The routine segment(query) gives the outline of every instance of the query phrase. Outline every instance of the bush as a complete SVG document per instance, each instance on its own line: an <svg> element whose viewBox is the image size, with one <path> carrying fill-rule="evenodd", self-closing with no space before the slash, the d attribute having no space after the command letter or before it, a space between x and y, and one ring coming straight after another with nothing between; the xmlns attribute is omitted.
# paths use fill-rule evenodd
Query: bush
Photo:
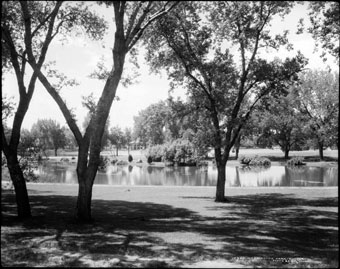
<svg viewBox="0 0 340 269"><path fill-rule="evenodd" d="M133 161L133 159L132 155L129 155L128 157L128 161L131 162Z"/></svg>
<svg viewBox="0 0 340 269"><path fill-rule="evenodd" d="M100 160L98 168L100 170L105 170L106 168L110 163L111 162L109 158L105 156L100 156Z"/></svg>
<svg viewBox="0 0 340 269"><path fill-rule="evenodd" d="M242 156L239 158L239 162L244 165L262 166L267 166L271 165L271 161L268 158L256 156L254 157L248 157Z"/></svg>
<svg viewBox="0 0 340 269"><path fill-rule="evenodd" d="M302 165L306 164L302 161L304 160L303 157L301 157L297 156L299 157L294 157L287 161L287 165L295 165L293 166L298 165Z"/></svg>
<svg viewBox="0 0 340 269"><path fill-rule="evenodd" d="M152 159L152 161L159 162L161 162L163 158L165 150L165 146L163 145L154 145L156 146L152 146L147 149L146 157L148 158L150 156Z"/></svg>
<svg viewBox="0 0 340 269"><path fill-rule="evenodd" d="M172 165L176 163L179 165L195 165L205 157L200 155L198 150L195 147L193 143L186 139L177 139L170 143L167 143L162 145L158 145L152 146L147 149L146 156L147 158L151 157L152 161L159 162L163 161L167 164Z"/></svg>
<svg viewBox="0 0 340 269"><path fill-rule="evenodd" d="M152 162L153 161L151 156L149 156L147 157L147 161L150 165Z"/></svg>
<svg viewBox="0 0 340 269"><path fill-rule="evenodd" d="M249 165L249 164L251 160L251 158L250 157L242 156L244 155L240 156L238 160L239 160L240 164Z"/></svg>

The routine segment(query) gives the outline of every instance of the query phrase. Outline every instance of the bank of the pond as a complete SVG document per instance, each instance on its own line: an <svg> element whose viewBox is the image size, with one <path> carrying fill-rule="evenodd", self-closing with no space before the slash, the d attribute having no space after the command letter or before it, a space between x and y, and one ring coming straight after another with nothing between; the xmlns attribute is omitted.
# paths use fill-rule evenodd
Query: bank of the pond
<svg viewBox="0 0 340 269"><path fill-rule="evenodd" d="M290 157L303 157L305 162L307 166L320 167L334 167L338 166L338 150L327 150L324 154L326 161L318 161L318 152L314 150L307 151L292 151ZM257 155L263 157L265 157L271 160L271 165L276 166L282 166L286 165L286 160L283 159L282 152L276 149L275 150L267 149L243 149L240 155L249 156L253 156ZM163 167L166 165L162 162L153 162L152 164L148 164L145 157L141 151L133 151L129 153L133 156L133 160L129 165L144 166ZM73 155L49 156L47 160L49 162L60 162L63 160L67 159L66 161L70 163L77 163L76 151ZM103 155L109 156L123 162L127 163L128 157L128 151L123 151L117 156L112 156L105 152L104 151ZM239 166L240 164L238 160L235 160L234 154L231 154L231 159L227 161L227 166ZM209 165L213 165L212 160L207 161ZM139 160L143 161L140 163L137 161Z"/></svg>
<svg viewBox="0 0 340 269"><path fill-rule="evenodd" d="M95 185L93 189L92 212L95 222L87 225L80 225L74 222L74 216L78 186L74 184L35 184L27 183L28 190L34 218L23 223L15 219L15 201L13 192L2 190L2 226L1 230L2 248L1 254L2 266L24 266L129 267L195 267L252 268L256 267L295 268L321 268L338 267L338 188L226 188L226 194L229 198L230 203L214 203L214 197L216 189L212 187L103 186Z"/></svg>

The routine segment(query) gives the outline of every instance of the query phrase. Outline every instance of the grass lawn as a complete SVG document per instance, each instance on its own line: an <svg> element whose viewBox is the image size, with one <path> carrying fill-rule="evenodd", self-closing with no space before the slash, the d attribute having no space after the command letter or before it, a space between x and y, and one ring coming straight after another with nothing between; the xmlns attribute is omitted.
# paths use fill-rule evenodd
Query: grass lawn
<svg viewBox="0 0 340 269"><path fill-rule="evenodd" d="M74 215L77 193L77 185L57 184L34 184L28 183L28 191L34 217L30 220L21 222L16 219L15 197L10 190L2 190L1 265L6 266L122 267L191 267L252 268L256 267L295 268L338 268L338 188L278 188L227 188L226 193L230 198L230 203L214 203L215 187L153 187L109 186L95 185L93 191L92 213L95 220L92 224L79 224L75 222Z"/></svg>

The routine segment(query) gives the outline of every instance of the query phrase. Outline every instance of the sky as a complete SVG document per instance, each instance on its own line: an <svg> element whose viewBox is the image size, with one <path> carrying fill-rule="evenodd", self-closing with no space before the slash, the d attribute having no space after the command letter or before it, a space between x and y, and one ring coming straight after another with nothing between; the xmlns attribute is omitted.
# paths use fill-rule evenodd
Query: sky
<svg viewBox="0 0 340 269"><path fill-rule="evenodd" d="M82 97L93 93L94 97L99 97L104 86L104 81L88 78L102 57L107 67L112 66L112 49L114 38L114 32L112 16L113 8L91 6L111 23L108 32L103 41L94 41L81 37L72 37L64 45L59 42L52 43L47 55L47 61L56 61L57 68L69 77L77 80L81 84L71 88L62 89L61 93L69 108L74 108L78 124L82 130L82 124L87 113L87 109L82 106ZM139 73L138 82L125 88L120 84L117 91L118 101L113 102L110 114L110 127L117 126L124 128L133 128L133 117L150 105L168 97L170 86L164 71L162 75L150 74L149 69L143 58L143 54L139 56ZM334 70L338 70L338 66L332 58L325 64L319 56L320 52L314 52L314 41L310 34L305 33L300 35L295 34L299 18L304 17L307 23L307 2L303 5L297 5L283 21L279 18L272 22L271 34L279 33L287 28L290 32L289 39L295 50L288 52L283 49L277 51L266 52L262 54L266 59L293 57L299 49L309 60L308 68L315 68L326 69L328 64ZM67 125L59 108L41 84L37 81L35 91L28 111L21 127L28 129L39 119L54 119L62 125ZM19 99L15 75L4 75L2 83L2 95L13 96L15 102ZM171 95L185 100L185 89L178 88ZM131 65L126 60L125 72L131 69ZM11 118L7 123L12 124Z"/></svg>

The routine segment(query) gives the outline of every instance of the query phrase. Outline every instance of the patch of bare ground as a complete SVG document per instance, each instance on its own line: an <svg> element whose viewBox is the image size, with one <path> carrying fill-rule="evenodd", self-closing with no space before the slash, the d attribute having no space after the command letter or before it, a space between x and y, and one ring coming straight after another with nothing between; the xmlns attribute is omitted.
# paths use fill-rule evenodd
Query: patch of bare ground
<svg viewBox="0 0 340 269"><path fill-rule="evenodd" d="M77 185L58 184L28 184L33 216L31 220L19 221L16 217L15 198L12 191L2 189L1 266L116 267L145 267L164 268L171 267L242 268L246 267L307 268L338 268L338 188L227 188L229 203L214 203L214 187L129 187L95 186L93 192L93 204L92 209L94 220L92 224L80 224L75 221L74 212L76 203Z"/></svg>

